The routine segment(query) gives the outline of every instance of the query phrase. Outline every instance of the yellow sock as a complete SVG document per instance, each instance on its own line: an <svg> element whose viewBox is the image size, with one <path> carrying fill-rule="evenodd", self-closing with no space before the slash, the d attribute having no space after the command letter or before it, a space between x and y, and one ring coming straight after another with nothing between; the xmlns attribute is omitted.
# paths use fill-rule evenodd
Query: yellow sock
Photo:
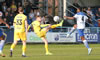
<svg viewBox="0 0 100 60"><path fill-rule="evenodd" d="M22 54L25 55L26 50L26 46L24 45L23 44L22 50Z"/></svg>
<svg viewBox="0 0 100 60"><path fill-rule="evenodd" d="M54 24L56 25L52 25L51 28L55 28L60 26L60 24Z"/></svg>
<svg viewBox="0 0 100 60"><path fill-rule="evenodd" d="M53 28L59 27L63 25L64 20L62 20L59 24L55 24L50 27Z"/></svg>
<svg viewBox="0 0 100 60"><path fill-rule="evenodd" d="M12 44L11 46L11 50L13 50L15 48L16 44Z"/></svg>
<svg viewBox="0 0 100 60"><path fill-rule="evenodd" d="M49 45L45 44L46 53L50 52L48 50L48 46Z"/></svg>

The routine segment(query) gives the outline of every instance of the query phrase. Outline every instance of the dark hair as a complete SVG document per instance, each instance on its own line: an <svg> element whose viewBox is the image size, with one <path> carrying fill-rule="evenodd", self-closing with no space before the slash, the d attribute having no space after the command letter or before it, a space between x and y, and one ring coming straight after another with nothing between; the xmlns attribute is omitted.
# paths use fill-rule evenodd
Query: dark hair
<svg viewBox="0 0 100 60"><path fill-rule="evenodd" d="M23 12L24 11L23 7L19 7L18 10L18 12Z"/></svg>
<svg viewBox="0 0 100 60"><path fill-rule="evenodd" d="M78 10L82 11L82 8L80 7L76 9L80 9Z"/></svg>

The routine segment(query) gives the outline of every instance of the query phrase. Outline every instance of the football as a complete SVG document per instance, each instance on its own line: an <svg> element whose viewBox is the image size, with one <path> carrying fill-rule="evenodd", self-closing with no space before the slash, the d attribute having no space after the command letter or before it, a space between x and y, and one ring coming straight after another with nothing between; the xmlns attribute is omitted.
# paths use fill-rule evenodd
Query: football
<svg viewBox="0 0 100 60"><path fill-rule="evenodd" d="M53 20L56 22L59 22L60 20L59 16L54 16Z"/></svg>

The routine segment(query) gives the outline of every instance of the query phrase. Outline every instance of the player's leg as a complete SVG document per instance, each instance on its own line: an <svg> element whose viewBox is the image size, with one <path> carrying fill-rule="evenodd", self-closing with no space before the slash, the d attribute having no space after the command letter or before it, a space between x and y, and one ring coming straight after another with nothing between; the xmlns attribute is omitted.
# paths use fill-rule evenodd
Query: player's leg
<svg viewBox="0 0 100 60"><path fill-rule="evenodd" d="M76 24L71 28L70 32L67 33L67 37L68 37L76 30L77 26Z"/></svg>
<svg viewBox="0 0 100 60"><path fill-rule="evenodd" d="M25 55L26 49L26 40L22 41L23 44L22 49L22 57L26 57L26 53Z"/></svg>
<svg viewBox="0 0 100 60"><path fill-rule="evenodd" d="M53 54L49 52L48 47L48 42L45 37L40 38L42 39L45 44L46 55L51 55Z"/></svg>
<svg viewBox="0 0 100 60"><path fill-rule="evenodd" d="M92 50L89 46L87 40L85 40L84 36L81 36L81 40L83 41L85 47L88 48L88 54L90 54Z"/></svg>
<svg viewBox="0 0 100 60"><path fill-rule="evenodd" d="M92 49L89 47L87 40L86 41L84 35L84 31L85 30L81 29L79 30L78 30L80 37L83 42L85 47L88 48L88 54L90 54Z"/></svg>
<svg viewBox="0 0 100 60"><path fill-rule="evenodd" d="M12 57L12 54L13 50L15 47L18 41L16 40L15 39L11 46L10 51L10 57Z"/></svg>
<svg viewBox="0 0 100 60"><path fill-rule="evenodd" d="M5 40L1 40L0 43L0 56L4 56L3 57L5 56L2 51L3 51L3 47L4 47Z"/></svg>
<svg viewBox="0 0 100 60"><path fill-rule="evenodd" d="M48 42L46 38L45 39L46 34L51 27L51 25L49 26L48 27L41 30L38 36L40 35L40 37L43 41L45 44L46 55L51 55L53 54L49 52L48 49Z"/></svg>
<svg viewBox="0 0 100 60"><path fill-rule="evenodd" d="M1 42L0 40L0 54L2 57L6 57L5 56L2 51L3 51L4 43L5 45L5 40L6 36L2 35L0 38Z"/></svg>
<svg viewBox="0 0 100 60"><path fill-rule="evenodd" d="M14 32L14 41L11 46L10 51L10 57L12 57L12 54L13 50L15 47L18 41L19 39L20 41L19 34L19 33Z"/></svg>
<svg viewBox="0 0 100 60"><path fill-rule="evenodd" d="M3 51L3 49L5 42L7 36L4 32L3 34L1 29L0 31L0 41L1 39L0 44L0 54L2 57L6 57L5 56L2 51Z"/></svg>
<svg viewBox="0 0 100 60"><path fill-rule="evenodd" d="M26 53L25 55L26 51L26 41L27 37L26 39L26 34L27 33L24 32L20 33L20 35L22 42L23 46L22 44L22 57L26 57Z"/></svg>

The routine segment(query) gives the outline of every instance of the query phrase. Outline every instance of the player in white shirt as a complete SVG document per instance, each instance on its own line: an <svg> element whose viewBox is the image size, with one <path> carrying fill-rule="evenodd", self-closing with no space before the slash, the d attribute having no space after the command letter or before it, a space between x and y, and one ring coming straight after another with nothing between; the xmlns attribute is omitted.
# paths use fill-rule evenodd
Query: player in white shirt
<svg viewBox="0 0 100 60"><path fill-rule="evenodd" d="M86 41L84 35L85 23L87 19L88 21L88 18L84 12L81 12L82 9L81 8L77 8L77 13L72 17L68 17L66 16L67 19L76 19L77 21L77 26L76 24L77 30L78 32L80 37L84 44L87 49L88 47L88 54L90 54L92 50L89 46L87 40ZM74 27L74 29L75 29L75 28Z"/></svg>

